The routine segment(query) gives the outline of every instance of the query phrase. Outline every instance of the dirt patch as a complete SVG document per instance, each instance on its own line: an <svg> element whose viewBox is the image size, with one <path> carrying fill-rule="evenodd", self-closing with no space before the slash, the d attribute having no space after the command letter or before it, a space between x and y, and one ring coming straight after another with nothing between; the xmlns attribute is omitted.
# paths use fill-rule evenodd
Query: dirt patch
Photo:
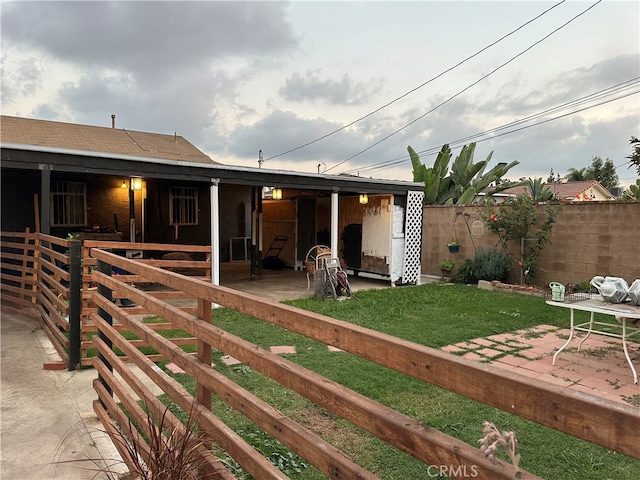
<svg viewBox="0 0 640 480"><path fill-rule="evenodd" d="M289 415L297 422L347 454L351 456L363 451L364 446L369 442L370 436L366 433L344 420L323 409L313 406L303 409L298 409Z"/></svg>

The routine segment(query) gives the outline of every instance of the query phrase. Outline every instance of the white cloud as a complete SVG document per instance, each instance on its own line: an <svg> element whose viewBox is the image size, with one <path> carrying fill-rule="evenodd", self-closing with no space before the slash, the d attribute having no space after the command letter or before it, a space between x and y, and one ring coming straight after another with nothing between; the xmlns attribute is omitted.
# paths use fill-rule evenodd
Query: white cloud
<svg viewBox="0 0 640 480"><path fill-rule="evenodd" d="M325 139L267 162L271 167L315 171L321 161L334 173L348 170L372 172L374 176L411 179L406 147L435 152L424 154L423 162L432 162L443 143L451 143L590 94L638 76L640 52L637 2L603 2L494 74L453 99L448 99L590 6L582 2L566 2L498 44L440 78L428 81L553 5L545 2L2 2L2 113L107 126L114 112L119 127L163 133L179 133L219 162L256 165L259 148L268 158L319 138L363 116L368 118ZM640 106L636 95L544 124L477 143L477 158L483 158L493 149L493 162L519 160L515 176L547 177L550 167L563 175L569 168L587 166L596 155L620 165L630 152L628 137L640 134ZM375 114L366 115L422 84L427 84ZM634 172L623 167L618 172L623 182L635 181ZM386 169L366 170L366 166L390 164ZM380 144L346 161L386 137ZM417 118L446 101L422 119Z"/></svg>

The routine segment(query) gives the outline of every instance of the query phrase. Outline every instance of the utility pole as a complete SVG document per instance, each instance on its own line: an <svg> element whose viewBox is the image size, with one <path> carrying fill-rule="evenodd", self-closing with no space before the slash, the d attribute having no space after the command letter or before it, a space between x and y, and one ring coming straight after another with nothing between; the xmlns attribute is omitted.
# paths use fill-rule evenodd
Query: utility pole
<svg viewBox="0 0 640 480"><path fill-rule="evenodd" d="M260 149L258 153L259 156L258 159L259 168L261 168L263 163L264 163L262 150Z"/></svg>

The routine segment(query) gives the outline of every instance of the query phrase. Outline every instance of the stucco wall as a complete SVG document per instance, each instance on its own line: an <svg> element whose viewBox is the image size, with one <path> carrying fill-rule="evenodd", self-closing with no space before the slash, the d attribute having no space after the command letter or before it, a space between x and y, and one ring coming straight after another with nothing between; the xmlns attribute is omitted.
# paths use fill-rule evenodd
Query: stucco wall
<svg viewBox="0 0 640 480"><path fill-rule="evenodd" d="M546 246L542 252L538 275L532 283L538 286L550 281L565 283L575 283L591 279L595 275L610 275L625 278L629 283L640 276L640 202L584 202L564 205L558 215L552 234L552 243ZM478 207L456 207L426 206L424 210L422 264L422 274L440 275L438 263L444 257L453 258L459 267L466 259L474 256L474 247L497 248L498 238L483 228L482 235L472 237L466 227L463 215L456 215L456 211L469 214L469 228L478 217ZM458 254L449 254L447 244L453 234L454 218L455 232L461 246ZM517 283L520 277L514 271L509 281Z"/></svg>

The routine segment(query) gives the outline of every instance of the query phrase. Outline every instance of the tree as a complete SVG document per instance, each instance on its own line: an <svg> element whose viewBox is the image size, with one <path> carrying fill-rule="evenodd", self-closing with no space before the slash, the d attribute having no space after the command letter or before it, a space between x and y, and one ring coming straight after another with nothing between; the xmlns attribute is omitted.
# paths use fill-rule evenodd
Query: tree
<svg viewBox="0 0 640 480"><path fill-rule="evenodd" d="M419 156L411 146L407 148L412 162L413 172L413 181L425 183L425 204L450 205L463 205L473 203L476 199L478 194L485 194L485 197L489 197L493 194L522 183L501 182L502 177L513 167L520 163L515 161L508 164L502 161L485 174L485 170L492 156L493 152L488 155L486 159L476 163L472 162L476 143L472 143L464 146L454 161L449 172L449 165L452 155L449 145L445 144L437 156L433 167L427 167L421 163Z"/></svg>
<svg viewBox="0 0 640 480"><path fill-rule="evenodd" d="M569 169L566 178L568 182L582 181L587 180L597 180L606 188L610 190L615 189L619 184L619 179L616 173L614 163L608 157L604 162L599 156L594 156L591 165L580 169L572 168Z"/></svg>
<svg viewBox="0 0 640 480"><path fill-rule="evenodd" d="M619 183L619 179L615 169L614 163L608 157L604 162L600 157L596 156L593 158L591 166L586 169L586 180L597 180L606 188L610 190L617 188Z"/></svg>
<svg viewBox="0 0 640 480"><path fill-rule="evenodd" d="M569 172L566 177L567 182L574 182L587 180L586 175L586 167L581 169L570 168L568 171Z"/></svg>
<svg viewBox="0 0 640 480"><path fill-rule="evenodd" d="M536 276L541 252L544 246L551 243L551 233L556 220L557 213L562 206L547 203L544 207L544 212L539 211L536 205L537 203L531 195L524 192L514 197L510 197L498 206L489 204L479 211L480 216L489 231L498 237L498 242L505 253L510 253L520 260L517 263L520 269L521 280L528 284Z"/></svg>
<svg viewBox="0 0 640 480"><path fill-rule="evenodd" d="M625 158L630 158L629 167L630 168L635 165L638 175L640 175L640 140L636 137L632 136L630 142L633 147L633 151L631 155Z"/></svg>

